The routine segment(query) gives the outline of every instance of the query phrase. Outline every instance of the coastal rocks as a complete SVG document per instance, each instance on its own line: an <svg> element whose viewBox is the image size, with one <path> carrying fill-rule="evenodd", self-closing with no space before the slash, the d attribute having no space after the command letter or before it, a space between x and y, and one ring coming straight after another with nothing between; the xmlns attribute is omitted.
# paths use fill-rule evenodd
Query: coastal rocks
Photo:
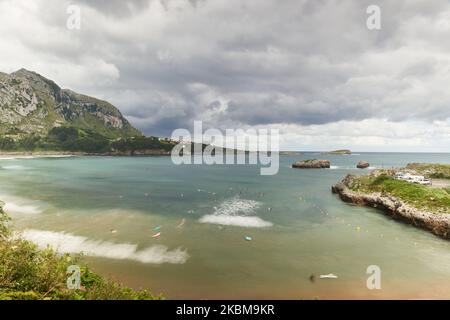
<svg viewBox="0 0 450 320"><path fill-rule="evenodd" d="M410 206L393 196L381 193L365 193L352 190L355 186L355 176L347 175L342 181L332 186L332 192L339 195L340 199L346 202L352 203L356 205L371 207L379 209L392 218L408 223L416 227L427 230L440 237L446 239L450 239L450 214L438 214L431 212L426 212Z"/></svg>
<svg viewBox="0 0 450 320"><path fill-rule="evenodd" d="M357 165L357 168L362 169L368 168L371 165L367 162L365 161L359 161Z"/></svg>
<svg viewBox="0 0 450 320"><path fill-rule="evenodd" d="M312 169L321 168L330 168L331 164L329 160L323 160L311 159L313 160L308 160L298 161L292 164L292 167L295 168L305 169L314 168Z"/></svg>

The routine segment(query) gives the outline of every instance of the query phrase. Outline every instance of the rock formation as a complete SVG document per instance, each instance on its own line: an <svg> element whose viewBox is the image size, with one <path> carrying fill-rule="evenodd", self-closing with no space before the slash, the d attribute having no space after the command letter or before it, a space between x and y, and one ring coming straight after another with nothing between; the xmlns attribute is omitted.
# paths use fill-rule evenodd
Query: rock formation
<svg viewBox="0 0 450 320"><path fill-rule="evenodd" d="M117 108L105 101L79 94L67 89L62 89L54 82L34 72L22 69L10 74L0 73L0 135L14 139L18 139L31 135L45 136L53 127L69 126L97 133L110 138L128 137L142 135L123 116Z"/></svg>
<svg viewBox="0 0 450 320"><path fill-rule="evenodd" d="M367 162L365 161L359 161L357 165L357 168L362 169L368 168L371 165Z"/></svg>
<svg viewBox="0 0 450 320"><path fill-rule="evenodd" d="M314 159L312 160L308 160L298 161L292 164L292 167L295 168L307 169L308 168L330 168L330 166L331 164L329 160L320 160Z"/></svg>
<svg viewBox="0 0 450 320"><path fill-rule="evenodd" d="M445 239L450 239L450 214L438 214L436 213L423 211L413 207L390 195L379 193L365 193L354 191L350 188L355 177L351 175L347 175L342 181L332 186L332 192L338 194L343 201L362 206L366 206L380 209L386 214L397 220L401 220L412 225L429 231L436 235Z"/></svg>

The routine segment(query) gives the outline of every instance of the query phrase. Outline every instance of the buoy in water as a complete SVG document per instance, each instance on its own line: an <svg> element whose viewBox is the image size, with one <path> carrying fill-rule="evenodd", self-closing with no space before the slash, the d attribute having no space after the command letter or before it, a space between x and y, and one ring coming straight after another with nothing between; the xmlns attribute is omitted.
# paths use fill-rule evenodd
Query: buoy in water
<svg viewBox="0 0 450 320"><path fill-rule="evenodd" d="M320 275L320 279L337 279L338 277L338 276L331 273L330 274L322 275Z"/></svg>
<svg viewBox="0 0 450 320"><path fill-rule="evenodd" d="M252 237L249 236L245 236L245 240L248 241L252 241Z"/></svg>

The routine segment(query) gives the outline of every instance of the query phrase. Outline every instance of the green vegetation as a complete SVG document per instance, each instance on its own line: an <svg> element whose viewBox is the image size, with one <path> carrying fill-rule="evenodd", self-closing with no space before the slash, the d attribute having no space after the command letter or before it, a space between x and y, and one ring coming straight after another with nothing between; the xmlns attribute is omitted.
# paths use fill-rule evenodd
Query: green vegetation
<svg viewBox="0 0 450 320"><path fill-rule="evenodd" d="M77 93L66 89L62 89L53 81L31 71L22 69L10 74L0 74L0 87L4 89L0 90L0 110L2 110L2 116L0 120L0 136L13 138L17 142L26 136L35 135L46 137L53 128L60 126L73 127L90 132L94 132L108 139L127 138L142 135L140 131L133 127L115 106L105 101ZM93 141L87 141L89 145Z"/></svg>
<svg viewBox="0 0 450 320"><path fill-rule="evenodd" d="M136 136L138 137L134 137L125 139L118 139L111 143L111 149L124 152L127 151L150 150L154 150L171 151L174 145L174 143L169 140L164 140L160 141L158 138L154 137Z"/></svg>
<svg viewBox="0 0 450 320"><path fill-rule="evenodd" d="M438 213L450 213L450 189L434 188L431 187L394 179L390 176L384 173L380 175L367 175L356 178L353 181L351 187L354 191L371 192L380 192L383 194L389 194L394 196L414 207Z"/></svg>
<svg viewBox="0 0 450 320"><path fill-rule="evenodd" d="M412 164L408 164L406 168L414 170L419 173L428 177L436 179L450 179L450 165L448 164L440 164L420 163L410 163Z"/></svg>
<svg viewBox="0 0 450 320"><path fill-rule="evenodd" d="M136 136L136 137L112 139L100 134L96 131L85 129L85 130L74 127L56 127L51 129L46 137L42 137L35 135L31 135L17 140L7 137L0 137L0 151L60 151L79 152L96 153L121 152L128 152L132 153L141 150L153 150L170 151L175 144L169 140L160 140L155 137Z"/></svg>
<svg viewBox="0 0 450 320"><path fill-rule="evenodd" d="M339 149L341 150L337 150L326 152L328 154L350 154L352 153L351 150L345 149Z"/></svg>
<svg viewBox="0 0 450 320"><path fill-rule="evenodd" d="M53 81L44 77L37 73L23 69L9 74L0 73L0 106L1 113L0 126L0 151L19 152L61 151L66 152L141 154L160 154L171 150L174 145L171 141L166 140L161 141L154 137L146 137L138 130L132 126L116 107L106 101L80 94L67 89L62 89Z"/></svg>
<svg viewBox="0 0 450 320"><path fill-rule="evenodd" d="M137 291L105 278L97 274L81 263L81 256L74 256L67 254L59 254L49 247L41 251L32 243L13 235L8 224L10 220L0 207L0 300L58 300L62 299L87 300L149 300L162 299L162 296L155 296L145 290ZM68 267L75 264L80 266L81 276L81 284L80 289L68 289L67 280L70 275L67 271Z"/></svg>
<svg viewBox="0 0 450 320"><path fill-rule="evenodd" d="M99 153L106 152L110 150L109 146L110 144L109 140L105 137L93 131L87 130L83 130L72 127L57 127L50 130L46 140L47 143L46 148L59 149L63 151L80 151L94 153Z"/></svg>

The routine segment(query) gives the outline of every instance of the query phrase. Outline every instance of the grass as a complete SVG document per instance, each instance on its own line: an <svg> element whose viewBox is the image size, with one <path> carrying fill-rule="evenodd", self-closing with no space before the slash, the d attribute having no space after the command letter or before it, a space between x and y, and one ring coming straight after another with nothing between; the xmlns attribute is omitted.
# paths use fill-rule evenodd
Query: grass
<svg viewBox="0 0 450 320"><path fill-rule="evenodd" d="M59 254L50 247L43 250L38 249L36 245L26 240L14 236L8 224L10 218L0 209L0 300L151 300L162 299L162 296L155 296L145 290L136 290L126 287L119 283L106 278L90 270L88 266L81 262L82 256L75 256L67 254ZM80 266L81 284L80 289L69 289L67 285L69 275L67 271L70 265L76 265Z"/></svg>
<svg viewBox="0 0 450 320"><path fill-rule="evenodd" d="M422 163L412 163L407 165L406 169L412 169L421 174L427 176L431 178L440 179L450 179L450 165L448 164L442 164Z"/></svg>
<svg viewBox="0 0 450 320"><path fill-rule="evenodd" d="M396 197L410 205L417 208L427 210L438 213L450 213L450 188L443 189L430 187L394 179L386 174L382 174L378 176L367 175L359 177L353 182L352 189L356 191L369 192L380 192L385 194L389 194Z"/></svg>

